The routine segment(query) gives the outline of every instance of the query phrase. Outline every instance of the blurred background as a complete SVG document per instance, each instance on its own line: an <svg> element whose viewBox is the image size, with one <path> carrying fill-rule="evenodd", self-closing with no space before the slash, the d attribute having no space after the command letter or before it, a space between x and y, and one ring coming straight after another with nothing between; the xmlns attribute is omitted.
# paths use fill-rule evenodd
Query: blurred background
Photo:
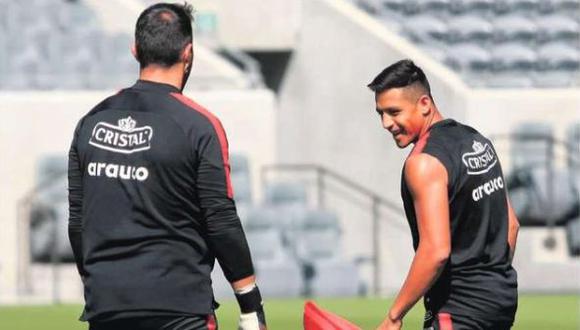
<svg viewBox="0 0 580 330"><path fill-rule="evenodd" d="M229 138L235 198L252 252L261 289L266 299L293 301L298 307L306 297L345 302L345 313L366 301L395 295L404 278L414 254L399 195L401 168L408 151L397 149L374 112L374 95L364 86L386 66L402 58L410 58L425 70L441 113L474 127L493 140L502 163L511 198L522 225L515 260L522 300L532 296L540 311L548 305L566 312L567 324L538 323L536 329L578 329L580 277L580 0L191 0L196 9L193 71L184 94L204 105L221 119ZM68 213L66 167L68 150L76 122L102 99L136 81L139 67L130 52L136 18L145 7L159 1L139 0L0 0L0 271L0 306L0 315L16 315L13 306L82 303L82 287L74 265L67 235ZM213 274L215 296L223 302L234 297L218 266ZM374 318L379 321L388 307L384 301ZM529 312L534 321L545 317Z"/></svg>

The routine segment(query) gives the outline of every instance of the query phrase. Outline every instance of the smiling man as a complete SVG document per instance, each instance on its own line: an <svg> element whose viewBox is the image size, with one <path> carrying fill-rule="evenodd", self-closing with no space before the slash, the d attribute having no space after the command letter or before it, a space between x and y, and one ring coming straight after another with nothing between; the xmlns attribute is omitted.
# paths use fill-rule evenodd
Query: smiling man
<svg viewBox="0 0 580 330"><path fill-rule="evenodd" d="M511 328L517 307L517 275L511 264L516 244L518 221L509 203L500 164L491 142L474 129L450 119L444 119L435 105L427 78L422 70L409 60L402 60L384 69L368 86L375 94L376 108L383 126L391 135L400 149L412 144L413 148L403 167L401 193L416 252L405 281L379 329L400 329L405 315L422 296L426 310L424 329L491 329L498 330Z"/></svg>

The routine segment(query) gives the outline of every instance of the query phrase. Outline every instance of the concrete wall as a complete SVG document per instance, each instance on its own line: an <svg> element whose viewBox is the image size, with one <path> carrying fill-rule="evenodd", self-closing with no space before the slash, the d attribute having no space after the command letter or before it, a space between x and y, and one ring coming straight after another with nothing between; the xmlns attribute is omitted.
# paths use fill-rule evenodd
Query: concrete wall
<svg viewBox="0 0 580 330"><path fill-rule="evenodd" d="M2 116L0 123L0 178L0 228L0 290L0 303L15 299L17 278L18 233L17 228L17 202L36 185L35 171L38 158L48 154L67 154L74 128L78 120L110 92L51 92L0 93L0 112ZM258 178L259 168L264 164L273 162L275 155L274 112L275 106L273 94L266 90L252 90L250 91L187 91L185 94L193 98L220 118L228 135L231 153L238 152L246 153L251 160L251 169L253 177ZM257 179L254 182L254 195L259 195Z"/></svg>
<svg viewBox="0 0 580 330"><path fill-rule="evenodd" d="M209 15L212 11L216 13L216 37L218 42L229 47L246 50L263 51L276 51L292 49L297 41L300 22L302 0L246 0L242 1L236 0L204 0L193 2L201 14Z"/></svg>
<svg viewBox="0 0 580 330"><path fill-rule="evenodd" d="M423 68L429 78L436 103L445 117L451 117L477 128L485 134L506 134L523 121L537 120L552 123L560 136L568 123L578 119L580 94L578 90L567 91L551 90L512 91L470 90L457 75L348 2L332 0L313 0L304 2L300 35L280 91L280 110L277 117L277 161L288 163L316 163L327 167L367 187L393 202L400 203L399 191L401 169L408 150L400 150L396 148L389 134L384 131L374 110L374 95L365 86L386 66L402 58L410 58ZM391 292L398 288L406 272L412 256L409 232L395 224L404 224L404 217L396 213L387 213L383 218L381 233L381 287L383 292ZM368 252L369 240L369 208L358 210L342 200L328 206L340 213L346 233L347 251Z"/></svg>

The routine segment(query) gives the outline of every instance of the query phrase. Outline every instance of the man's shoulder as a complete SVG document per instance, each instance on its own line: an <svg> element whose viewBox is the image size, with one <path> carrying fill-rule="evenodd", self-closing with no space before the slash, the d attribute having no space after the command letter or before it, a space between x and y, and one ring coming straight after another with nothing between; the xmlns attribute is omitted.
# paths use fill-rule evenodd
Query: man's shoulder
<svg viewBox="0 0 580 330"><path fill-rule="evenodd" d="M224 131L222 124L218 117L206 108L192 99L180 93L170 93L171 97L179 104L181 108L180 115L188 118L193 121L194 125L199 123L204 127L211 127L220 134Z"/></svg>

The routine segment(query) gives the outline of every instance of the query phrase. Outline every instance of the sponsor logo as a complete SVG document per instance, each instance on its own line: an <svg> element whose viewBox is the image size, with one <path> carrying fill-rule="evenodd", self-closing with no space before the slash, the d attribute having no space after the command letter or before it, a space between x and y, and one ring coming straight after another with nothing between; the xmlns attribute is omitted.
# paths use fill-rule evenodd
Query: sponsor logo
<svg viewBox="0 0 580 330"><path fill-rule="evenodd" d="M473 200L477 202L484 197L484 194L489 196L491 194L504 188L503 177L499 176L479 186L472 191L472 196Z"/></svg>
<svg viewBox="0 0 580 330"><path fill-rule="evenodd" d="M486 143L485 145L477 141L474 141L472 147L474 151L466 153L462 155L462 162L466 165L467 169L467 173L470 175L476 175L485 173L492 169L497 163L497 158L493 150L490 145Z"/></svg>
<svg viewBox="0 0 580 330"><path fill-rule="evenodd" d="M149 170L145 167L139 167L127 165L123 165L107 163L95 162L89 162L87 169L89 176L98 177L104 176L110 178L129 180L145 181L149 175Z"/></svg>
<svg viewBox="0 0 580 330"><path fill-rule="evenodd" d="M151 126L136 127L137 123L131 116L118 121L117 126L104 122L97 123L93 129L89 144L102 149L114 152L129 154L150 149L150 144L153 133Z"/></svg>

